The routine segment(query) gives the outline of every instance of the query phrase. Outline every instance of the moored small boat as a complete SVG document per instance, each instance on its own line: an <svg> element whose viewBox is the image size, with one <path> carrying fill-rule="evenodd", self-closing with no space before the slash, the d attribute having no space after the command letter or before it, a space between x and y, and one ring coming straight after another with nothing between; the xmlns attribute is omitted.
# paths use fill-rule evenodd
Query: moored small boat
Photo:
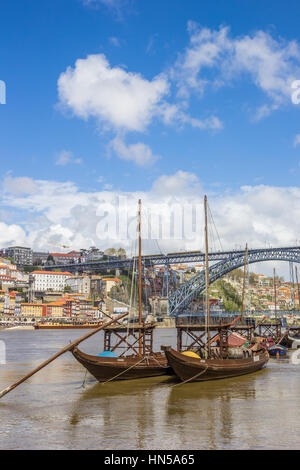
<svg viewBox="0 0 300 470"><path fill-rule="evenodd" d="M187 382L195 382L221 379L238 376L255 372L263 368L268 361L269 355L265 349L252 354L245 351L245 356L238 358L215 358L203 359L199 357L187 355L179 352L168 346L162 346L168 360L170 366L181 380Z"/></svg>
<svg viewBox="0 0 300 470"><path fill-rule="evenodd" d="M165 375L172 375L172 371L164 353L153 353L148 356L142 356L140 357L135 355L119 357L97 356L86 354L76 347L70 351L73 355L99 382L103 382L113 380L127 380Z"/></svg>
<svg viewBox="0 0 300 470"><path fill-rule="evenodd" d="M59 323L38 323L34 325L35 330L36 329L88 329L99 328L100 325L101 327L102 322L100 323L63 323L65 324Z"/></svg>
<svg viewBox="0 0 300 470"><path fill-rule="evenodd" d="M264 338L248 338L252 341L248 341L240 335L230 331L233 325L239 317L229 324L220 323L214 325L210 321L209 285L208 238L207 215L207 199L206 195L204 199L205 221L205 270L206 292L206 322L200 345L196 351L190 349L185 351L175 350L170 346L162 346L161 349L165 352L169 365L182 382L198 382L233 377L251 373L259 370L269 361L269 355L263 342ZM244 304L245 280L248 248L246 243L244 266L244 273L242 299L241 318L243 318Z"/></svg>
<svg viewBox="0 0 300 470"><path fill-rule="evenodd" d="M269 354L272 356L286 356L289 349L279 344L276 344L268 349Z"/></svg>
<svg viewBox="0 0 300 470"><path fill-rule="evenodd" d="M141 200L139 200L138 223L138 243L139 247L138 266L138 311L139 315L138 324L134 327L130 325L124 329L120 326L108 330L104 329L104 352L99 356L85 354L76 347L71 350L73 355L99 382L103 382L117 380L126 380L159 376L164 375L171 375L172 372L164 353L153 351L153 333L154 325L147 325L142 322L142 260L141 255L142 249L141 226ZM119 356L115 355L115 351L123 347L126 350ZM134 353L131 355L127 355L128 350ZM115 335L115 341L111 338Z"/></svg>

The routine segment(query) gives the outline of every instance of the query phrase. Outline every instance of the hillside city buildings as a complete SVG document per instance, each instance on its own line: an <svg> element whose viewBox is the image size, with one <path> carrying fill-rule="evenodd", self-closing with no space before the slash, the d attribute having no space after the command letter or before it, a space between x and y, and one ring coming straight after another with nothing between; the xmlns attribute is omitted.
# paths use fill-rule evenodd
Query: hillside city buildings
<svg viewBox="0 0 300 470"><path fill-rule="evenodd" d="M103 252L92 246L89 250L72 251L68 253L49 253L35 252L26 247L16 246L1 250L0 267L0 317L25 317L37 319L42 318L100 318L104 309L112 313L128 308L131 300L130 290L133 285L127 274L119 277L114 270L105 273L85 272L72 273L67 270L46 271L43 267L47 264L60 264L79 263L86 260L99 259L104 256ZM182 283L194 276L196 272L204 269L202 264L191 266L182 264L165 267L155 266L144 269L142 282L143 286L143 299L145 310L157 316L166 316L168 309L168 294ZM252 273L252 281L248 284L246 296L246 309L251 310L261 310L274 312L275 308L283 310L299 309L299 286L290 282L277 281L277 296L275 304L273 279ZM214 283L211 287L211 308L217 311L224 310L224 292L218 287L218 283ZM230 284L237 295L241 297L242 289L241 276L235 276L233 271L223 278L224 282ZM189 312L198 312L204 309L203 300L197 299L188 306ZM40 263L33 266L34 260Z"/></svg>
<svg viewBox="0 0 300 470"><path fill-rule="evenodd" d="M104 252L95 247L91 247L88 249L83 249L79 251L73 250L67 253L49 252L37 252L28 247L14 246L0 250L0 255L12 259L13 263L20 266L42 265L51 264L73 264L94 261L101 260L104 256Z"/></svg>
<svg viewBox="0 0 300 470"><path fill-rule="evenodd" d="M30 248L17 246L13 246L6 249L5 252L6 257L11 258L12 258L14 263L20 265L32 265L33 259L33 252Z"/></svg>

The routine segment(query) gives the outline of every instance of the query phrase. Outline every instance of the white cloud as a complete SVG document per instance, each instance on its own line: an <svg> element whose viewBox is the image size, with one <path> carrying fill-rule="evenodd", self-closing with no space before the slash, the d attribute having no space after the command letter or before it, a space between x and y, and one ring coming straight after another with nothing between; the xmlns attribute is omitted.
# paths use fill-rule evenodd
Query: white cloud
<svg viewBox="0 0 300 470"><path fill-rule="evenodd" d="M265 105L267 104L260 106L256 111L253 118L254 120L258 121L264 118L269 116L274 110L278 109L279 106L275 104L271 105Z"/></svg>
<svg viewBox="0 0 300 470"><path fill-rule="evenodd" d="M84 5L91 6L103 5L104 6L112 9L116 9L119 10L122 6L122 5L126 3L126 1L124 0L82 0Z"/></svg>
<svg viewBox="0 0 300 470"><path fill-rule="evenodd" d="M178 104L166 102L166 98L170 92L170 83L166 75L160 74L150 80L145 79L141 74L129 72L121 67L111 67L103 53L98 55L90 55L85 59L77 59L74 68L70 67L58 78L58 90L60 105L66 109L71 110L74 115L86 120L90 118L95 118L103 130L113 130L117 136L113 141L112 146L119 157L124 159L133 161L140 165L144 165L157 160L157 156L153 155L149 147L142 143L137 143L126 148L125 144L120 140L119 136L132 131L144 132L157 118L165 124L180 127L187 125L203 130L207 129L218 130L222 129L223 125L219 118L213 115L202 119L192 117L188 115L182 102Z"/></svg>
<svg viewBox="0 0 300 470"><path fill-rule="evenodd" d="M294 148L295 147L300 144L300 134L297 134L294 139L293 146L294 144Z"/></svg>
<svg viewBox="0 0 300 470"><path fill-rule="evenodd" d="M120 42L118 38L116 37L110 37L109 40L110 43L115 46L118 47L120 46Z"/></svg>
<svg viewBox="0 0 300 470"><path fill-rule="evenodd" d="M223 123L219 118L215 116L211 116L204 119L200 119L192 117L187 114L182 110L182 106L178 104L172 104L164 103L160 106L159 113L160 113L164 123L167 125L176 125L181 126L185 124L191 125L192 127L204 130L206 129L219 130L223 128Z"/></svg>
<svg viewBox="0 0 300 470"><path fill-rule="evenodd" d="M200 192L200 183L198 178L195 174L183 171L179 171L172 175L162 175L155 180L152 187L152 191L154 194L173 195L186 195L198 193L199 196Z"/></svg>
<svg viewBox="0 0 300 470"><path fill-rule="evenodd" d="M104 184L103 189L108 191L112 190L113 186L114 185L108 184Z"/></svg>
<svg viewBox="0 0 300 470"><path fill-rule="evenodd" d="M182 122L184 122L189 123L192 127L200 129L208 129L219 130L223 128L223 124L221 120L217 117L215 116L211 116L208 118L202 120L185 115L182 115L181 118Z"/></svg>
<svg viewBox="0 0 300 470"><path fill-rule="evenodd" d="M71 151L63 150L57 155L56 164L56 165L63 166L64 166L71 163L77 164L81 164L82 162L83 161L79 158L74 157L73 153Z"/></svg>
<svg viewBox="0 0 300 470"><path fill-rule="evenodd" d="M81 0L84 6L97 9L103 7L114 16L117 21L123 21L124 16L125 12L126 14L134 12L133 4L135 0Z"/></svg>
<svg viewBox="0 0 300 470"><path fill-rule="evenodd" d="M86 4L99 3L101 3L107 6L115 6L119 4L120 2L120 0L84 0L82 1Z"/></svg>
<svg viewBox="0 0 300 470"><path fill-rule="evenodd" d="M169 83L165 76L156 76L150 81L143 78L140 74L128 72L120 67L111 67L103 53L98 55L90 55L85 59L77 59L74 69L70 67L58 78L58 90L60 103L71 110L75 115L84 119L94 117L107 126L117 130L122 129L128 131L143 131L157 114L159 105L162 99L169 92Z"/></svg>
<svg viewBox="0 0 300 470"><path fill-rule="evenodd" d="M173 70L173 77L177 79L179 83L179 95L183 97L188 96L189 90L194 89L198 94L202 95L205 87L209 80L199 75L203 68L210 68L217 65L223 53L230 48L227 37L228 32L228 28L222 28L218 31L212 31L207 28L198 29L195 23L189 22L188 27L190 34L190 46L186 49L184 54L181 54Z"/></svg>
<svg viewBox="0 0 300 470"><path fill-rule="evenodd" d="M4 192L13 194L14 195L21 195L34 194L38 192L38 187L36 183L32 178L26 177L13 177L9 175L4 178L2 187Z"/></svg>
<svg viewBox="0 0 300 470"><path fill-rule="evenodd" d="M0 222L0 246L4 247L5 246L12 246L18 244L23 245L26 241L26 234L24 230L19 225L13 224L9 225L2 222Z"/></svg>
<svg viewBox="0 0 300 470"><path fill-rule="evenodd" d="M196 23L189 22L188 27L190 35L190 43L184 53L180 55L172 71L172 77L177 80L179 89L179 96L187 98L192 91L202 95L209 85L216 87L232 84L235 80L246 77L266 94L272 104L264 105L258 110L257 118L264 117L283 103L291 100L291 84L300 74L300 53L299 44L295 41L274 40L270 34L263 31L258 31L250 35L235 37L230 37L230 31L228 27L220 27L217 31L206 28L199 28Z"/></svg>
<svg viewBox="0 0 300 470"><path fill-rule="evenodd" d="M0 240L3 246L14 244L23 244L32 246L36 249L52 249L53 243L64 244L76 249L93 245L106 248L110 245L118 246L122 245L128 249L132 247L132 240L136 235L136 224L132 221L137 209L137 201L141 197L144 212L150 211L154 216L162 214L163 228L167 225L171 204L177 203L182 207L196 207L196 226L192 226L191 221L186 219L184 227L187 232L193 233L192 239L159 239L159 245L164 252L182 249L204 249L203 226L203 190L196 174L179 171L172 175L162 175L155 181L150 191L122 192L110 189L94 192L82 192L72 183L61 183L53 181L34 180L34 183L38 189L36 193L19 194L7 193L2 197L2 207L14 214L15 211L22 211L22 223L0 226ZM300 187L275 187L262 185L244 187L232 194L217 194L208 198L214 221L224 249L244 248L247 241L249 247L282 246L295 245L297 238L299 245L300 222ZM100 239L97 227L101 217L100 210L110 204L117 207L121 200L125 200L127 208L121 209L122 216L128 208L129 218L129 225L132 235L131 239ZM211 225L209 245L211 249L220 249L216 233ZM143 246L148 253L157 250L157 243L149 241ZM113 224L114 215L111 211L107 216ZM153 227L157 229L157 219L154 218Z"/></svg>
<svg viewBox="0 0 300 470"><path fill-rule="evenodd" d="M147 166L154 163L156 160L160 158L158 155L154 155L151 150L148 146L141 142L133 144L126 146L125 142L119 137L117 137L111 141L109 147L112 148L116 155L121 159L135 162L139 166Z"/></svg>

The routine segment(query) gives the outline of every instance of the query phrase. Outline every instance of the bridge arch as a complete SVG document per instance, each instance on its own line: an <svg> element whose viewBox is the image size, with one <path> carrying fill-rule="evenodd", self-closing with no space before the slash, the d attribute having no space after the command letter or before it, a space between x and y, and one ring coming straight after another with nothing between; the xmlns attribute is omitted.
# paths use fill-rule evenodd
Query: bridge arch
<svg viewBox="0 0 300 470"><path fill-rule="evenodd" d="M205 271L203 270L188 281L183 284L173 292L169 294L168 305L168 314L171 316L176 315L190 304L194 298L205 290ZM248 253L247 261L249 264L266 261L287 261L300 263L300 254L298 251L291 249L277 249L269 250L271 249L253 251ZM209 268L210 278L210 283L214 282L231 271L244 265L245 259L244 254L240 254L236 256L234 255L213 265Z"/></svg>

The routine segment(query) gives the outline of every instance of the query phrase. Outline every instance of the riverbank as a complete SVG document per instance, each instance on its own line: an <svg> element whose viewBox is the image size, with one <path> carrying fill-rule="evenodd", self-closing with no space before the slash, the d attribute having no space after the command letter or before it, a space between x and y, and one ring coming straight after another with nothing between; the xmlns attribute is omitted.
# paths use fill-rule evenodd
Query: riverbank
<svg viewBox="0 0 300 470"><path fill-rule="evenodd" d="M34 330L34 326L32 325L19 325L15 326L12 326L0 327L0 330L3 331L7 331L24 330Z"/></svg>

